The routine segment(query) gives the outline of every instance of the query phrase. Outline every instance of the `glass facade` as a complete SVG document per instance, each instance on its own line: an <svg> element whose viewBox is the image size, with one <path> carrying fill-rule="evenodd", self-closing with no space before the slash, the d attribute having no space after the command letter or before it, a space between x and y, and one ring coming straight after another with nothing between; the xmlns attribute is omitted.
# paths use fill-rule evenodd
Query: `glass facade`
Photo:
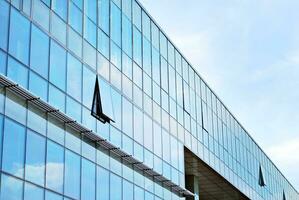
<svg viewBox="0 0 299 200"><path fill-rule="evenodd" d="M181 187L185 188L184 147L189 149L202 160L250 199L282 199L283 195L288 199L299 199L297 192L202 79L137 1L131 0L0 0L0 73L5 76L113 144ZM80 133L70 129L64 124L1 86L0 91L0 149L1 173L0 200L36 199L57 200L80 199L84 200L127 199L137 200L182 199L170 190L146 176L132 165L127 165L120 159L113 156ZM91 115L92 104L96 77L98 77L101 87L108 88L112 103L108 101L114 122L104 124ZM262 165L266 187L259 186L259 170Z"/></svg>

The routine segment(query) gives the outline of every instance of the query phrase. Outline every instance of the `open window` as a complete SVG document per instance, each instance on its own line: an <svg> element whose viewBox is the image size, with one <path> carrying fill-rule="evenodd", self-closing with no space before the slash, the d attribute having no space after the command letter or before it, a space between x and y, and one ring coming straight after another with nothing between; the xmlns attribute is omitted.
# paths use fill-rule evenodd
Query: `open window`
<svg viewBox="0 0 299 200"><path fill-rule="evenodd" d="M286 200L285 192L283 190L283 193L282 200Z"/></svg>
<svg viewBox="0 0 299 200"><path fill-rule="evenodd" d="M266 184L264 174L264 170L262 166L260 164L259 171L259 185L262 187L266 186Z"/></svg>
<svg viewBox="0 0 299 200"><path fill-rule="evenodd" d="M94 92L92 105L91 114L93 116L102 122L104 123L109 122L107 123L114 122L114 113L112 99L111 92L111 88L109 84L102 80L97 77L96 78Z"/></svg>

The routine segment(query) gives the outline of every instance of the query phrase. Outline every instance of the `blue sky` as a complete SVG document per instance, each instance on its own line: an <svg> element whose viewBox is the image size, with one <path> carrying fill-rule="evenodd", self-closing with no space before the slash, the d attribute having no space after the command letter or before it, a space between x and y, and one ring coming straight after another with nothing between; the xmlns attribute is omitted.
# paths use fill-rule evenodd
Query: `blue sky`
<svg viewBox="0 0 299 200"><path fill-rule="evenodd" d="M203 0L140 0L140 1L175 44L192 64L231 111L298 191L299 189L299 85L299 11L299 0L215 0L211 1Z"/></svg>

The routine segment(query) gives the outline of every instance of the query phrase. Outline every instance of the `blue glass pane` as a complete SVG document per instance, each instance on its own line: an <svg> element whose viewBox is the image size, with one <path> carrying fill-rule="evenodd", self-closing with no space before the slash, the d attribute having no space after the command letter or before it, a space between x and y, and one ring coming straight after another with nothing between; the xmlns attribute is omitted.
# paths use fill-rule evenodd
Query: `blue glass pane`
<svg viewBox="0 0 299 200"><path fill-rule="evenodd" d="M24 195L24 200L43 200L44 198L44 190L41 188L31 184L27 183L25 184Z"/></svg>
<svg viewBox="0 0 299 200"><path fill-rule="evenodd" d="M76 4L82 11L83 4L83 0L73 0L71 1L75 3L73 4Z"/></svg>
<svg viewBox="0 0 299 200"><path fill-rule="evenodd" d="M48 140L47 145L47 155L46 174L46 187L47 187L53 190L61 193L63 190L63 185L64 157L64 152L63 148L59 145L53 142Z"/></svg>
<svg viewBox="0 0 299 200"><path fill-rule="evenodd" d="M31 68L41 75L45 78L48 78L48 68L49 48L49 37L42 31L35 26L33 24L31 32L31 47L30 64Z"/></svg>
<svg viewBox="0 0 299 200"><path fill-rule="evenodd" d="M64 91L65 90L66 76L66 51L60 46L55 42L52 39L51 43L51 47L50 64L50 81L58 87Z"/></svg>
<svg viewBox="0 0 299 200"><path fill-rule="evenodd" d="M42 0L49 8L50 6L50 4L51 0Z"/></svg>
<svg viewBox="0 0 299 200"><path fill-rule="evenodd" d="M123 197L126 197L126 200L133 200L134 196L133 195L133 184L129 182L124 180L123 183L123 189L124 187L123 192Z"/></svg>
<svg viewBox="0 0 299 200"><path fill-rule="evenodd" d="M66 45L66 33L67 29L66 24L63 20L53 13L52 15L51 22L51 27L56 27L51 29L51 32L54 37L55 38L60 42L65 45Z"/></svg>
<svg viewBox="0 0 299 200"><path fill-rule="evenodd" d="M143 68L146 73L150 76L151 76L151 45L149 41L145 38L143 38Z"/></svg>
<svg viewBox="0 0 299 200"><path fill-rule="evenodd" d="M69 28L68 35L68 48L80 58L82 57L82 39L79 34L76 33L73 29Z"/></svg>
<svg viewBox="0 0 299 200"><path fill-rule="evenodd" d="M80 156L67 150L65 152L65 180L64 191L65 195L69 196L75 199L79 199L80 197Z"/></svg>
<svg viewBox="0 0 299 200"><path fill-rule="evenodd" d="M56 108L64 112L65 110L65 94L55 87L51 85L50 84L49 91L49 103Z"/></svg>
<svg viewBox="0 0 299 200"><path fill-rule="evenodd" d="M121 123L122 115L121 117L122 100L121 96L116 90L112 89L111 92L112 97L113 101L113 108L115 112L114 113L114 119L115 123L113 123L114 126L120 129L121 129Z"/></svg>
<svg viewBox="0 0 299 200"><path fill-rule="evenodd" d="M4 130L3 147L3 151L2 166L3 170L14 175L14 176L23 177L24 173L24 167L25 145L25 128L17 123L7 119L5 121Z"/></svg>
<svg viewBox="0 0 299 200"><path fill-rule="evenodd" d="M97 4L96 6L97 1L93 0L88 0L84 1L85 5L84 3L84 9L87 16L95 23L96 23L97 17L96 18Z"/></svg>
<svg viewBox="0 0 299 200"><path fill-rule="evenodd" d="M117 200L121 200L122 198L122 179L118 176L111 173L110 176L110 188L113 188L113 190L110 190L110 199Z"/></svg>
<svg viewBox="0 0 299 200"><path fill-rule="evenodd" d="M14 56L19 60L25 64L28 65L29 57L29 49L30 25L29 21L24 17L19 12L12 8L11 11L10 31L9 42L9 50L10 54Z"/></svg>
<svg viewBox="0 0 299 200"><path fill-rule="evenodd" d="M109 18L110 20L109 15L110 17L109 12L109 7L110 7L109 5L110 1L108 0L99 0L98 3L99 12L98 10L99 16L98 14L99 20L98 18L100 28L107 34L109 35Z"/></svg>
<svg viewBox="0 0 299 200"><path fill-rule="evenodd" d="M68 94L72 96L79 101L81 101L81 97L82 79L82 66L81 62L74 57L70 54L68 54L67 74L67 90Z"/></svg>
<svg viewBox="0 0 299 200"><path fill-rule="evenodd" d="M33 132L28 130L27 135L26 152L25 179L42 186L44 185L45 167L45 145L46 143L45 138Z"/></svg>
<svg viewBox="0 0 299 200"><path fill-rule="evenodd" d="M8 59L7 76L14 81L22 86L22 87L27 88L28 84L28 69L24 66L14 59L10 57Z"/></svg>
<svg viewBox="0 0 299 200"><path fill-rule="evenodd" d="M6 66L7 54L0 50L0 73L5 74L6 74Z"/></svg>
<svg viewBox="0 0 299 200"><path fill-rule="evenodd" d="M63 200L63 197L62 196L52 192L48 191L46 191L45 198L45 200Z"/></svg>
<svg viewBox="0 0 299 200"><path fill-rule="evenodd" d="M104 169L105 168L97 167L97 200L109 200L109 171Z"/></svg>
<svg viewBox="0 0 299 200"><path fill-rule="evenodd" d="M86 200L95 199L95 164L85 159L82 159L82 165L81 184L81 198L82 200Z"/></svg>
<svg viewBox="0 0 299 200"><path fill-rule="evenodd" d="M34 0L33 3L33 19L46 30L48 31L49 29L49 18L50 20L49 13L49 8L43 3L39 0Z"/></svg>
<svg viewBox="0 0 299 200"><path fill-rule="evenodd" d="M133 31L133 57L136 63L140 66L141 66L142 58L142 45L141 41L142 42L141 34L134 26Z"/></svg>
<svg viewBox="0 0 299 200"><path fill-rule="evenodd" d="M115 43L111 42L111 61L120 71L121 69L121 59L122 53L121 55L121 50Z"/></svg>
<svg viewBox="0 0 299 200"><path fill-rule="evenodd" d="M122 48L126 53L128 56L132 57L132 24L130 20L124 15L123 14L122 21Z"/></svg>
<svg viewBox="0 0 299 200"><path fill-rule="evenodd" d="M73 99L69 97L67 97L67 102L66 111L67 115L68 115L75 120L78 120L76 121L81 122L81 104L78 103L78 102Z"/></svg>
<svg viewBox="0 0 299 200"><path fill-rule="evenodd" d="M44 100L47 101L48 89L48 82L38 75L31 71L30 73L29 86L29 90L35 94L36 95L40 97Z"/></svg>
<svg viewBox="0 0 299 200"><path fill-rule="evenodd" d="M61 18L62 16L62 20L63 18L65 22L66 21L67 15L67 0L52 0L52 8Z"/></svg>
<svg viewBox="0 0 299 200"><path fill-rule="evenodd" d="M22 199L23 191L23 182L18 179L2 174L1 181L1 186L0 199L3 200L20 200Z"/></svg>
<svg viewBox="0 0 299 200"><path fill-rule="evenodd" d="M0 164L2 160L2 147L3 133L3 120L4 122L3 117L4 116L0 115L0 150L1 148L0 153Z"/></svg>
<svg viewBox="0 0 299 200"><path fill-rule="evenodd" d="M85 62L91 67L94 69L96 69L96 60L97 52L95 48L87 42L84 39L83 42L84 40L83 47L83 58L84 62Z"/></svg>
<svg viewBox="0 0 299 200"><path fill-rule="evenodd" d="M97 47L100 52L108 59L109 59L109 38L104 32L99 29L98 30L98 47Z"/></svg>
<svg viewBox="0 0 299 200"><path fill-rule="evenodd" d="M83 102L87 107L91 109L93 97L94 88L96 75L90 70L86 67L84 67L83 70Z"/></svg>
<svg viewBox="0 0 299 200"><path fill-rule="evenodd" d="M8 3L4 1L0 1L0 17L1 21L0 26L0 48L1 48L6 50L7 48L8 30L9 12L9 5Z"/></svg>
<svg viewBox="0 0 299 200"><path fill-rule="evenodd" d="M79 33L82 34L82 13L80 9L76 6L74 4L71 0L70 2L69 13L69 23L72 27L75 30Z"/></svg>
<svg viewBox="0 0 299 200"><path fill-rule="evenodd" d="M114 42L120 46L121 46L121 12L119 8L113 3L111 5L111 37Z"/></svg>
<svg viewBox="0 0 299 200"><path fill-rule="evenodd" d="M96 35L97 33L96 34L97 29L95 24L88 18L86 16L84 26L84 37L92 46L96 47L96 43L97 39Z"/></svg>

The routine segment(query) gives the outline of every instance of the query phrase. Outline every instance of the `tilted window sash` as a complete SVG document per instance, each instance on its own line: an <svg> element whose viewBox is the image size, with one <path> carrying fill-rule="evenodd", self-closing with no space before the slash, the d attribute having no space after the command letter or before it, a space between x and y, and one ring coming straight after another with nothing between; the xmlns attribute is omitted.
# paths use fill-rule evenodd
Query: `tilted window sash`
<svg viewBox="0 0 299 200"><path fill-rule="evenodd" d="M112 99L111 92L111 88L109 84L108 84L104 81L100 79L100 81L99 82L98 77L96 77L95 87L94 92L92 105L91 114L93 116L102 122L104 123L109 122L107 123L114 122L114 113Z"/></svg>

